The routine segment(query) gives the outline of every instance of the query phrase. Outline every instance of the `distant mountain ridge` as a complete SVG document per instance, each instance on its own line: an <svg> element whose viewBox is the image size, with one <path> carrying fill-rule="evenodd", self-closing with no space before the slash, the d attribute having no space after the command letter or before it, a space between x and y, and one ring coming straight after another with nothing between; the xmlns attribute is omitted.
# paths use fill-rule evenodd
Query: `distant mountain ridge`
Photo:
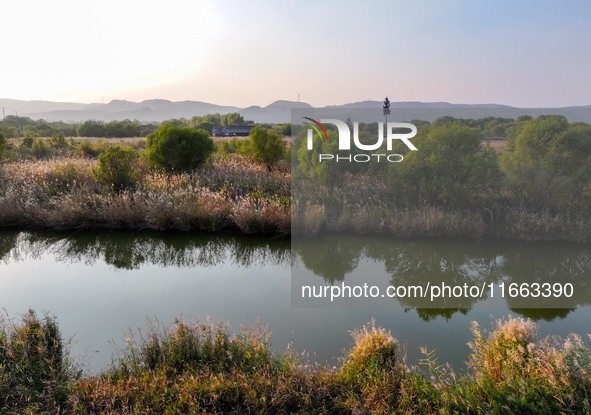
<svg viewBox="0 0 591 415"><path fill-rule="evenodd" d="M261 123L273 123L290 122L292 108L313 108L310 104L303 102L279 100L264 107L257 106L241 107L219 105L200 101L173 101L161 99L153 99L137 102L122 100L113 100L108 103L98 103L86 104L37 100L27 101L0 98L0 107L4 107L5 115L18 115L50 121L81 122L91 119L105 121L129 119L145 122L159 122L174 118L187 118L213 113L223 113L238 112L246 119ZM416 102L391 102L392 113L396 120L420 120L431 121L443 116L451 116L457 118L483 118L489 116L495 117L514 118L523 115L536 116L548 114L561 114L571 121L591 122L591 105L554 108L520 108L498 104L453 104L445 102ZM326 106L326 110L342 108L373 108L380 110L383 102L368 100L366 101Z"/></svg>

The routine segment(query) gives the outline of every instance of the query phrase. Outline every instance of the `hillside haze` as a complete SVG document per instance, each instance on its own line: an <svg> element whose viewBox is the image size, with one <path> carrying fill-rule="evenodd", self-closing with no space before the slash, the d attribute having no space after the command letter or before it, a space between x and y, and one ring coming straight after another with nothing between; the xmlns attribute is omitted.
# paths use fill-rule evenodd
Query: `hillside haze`
<svg viewBox="0 0 591 415"><path fill-rule="evenodd" d="M45 101L26 101L10 99L0 99L0 105L4 111L4 115L16 115L49 121L82 122L86 120L108 121L129 119L145 122L159 122L174 118L189 118L214 113L225 113L238 112L246 119L259 123L290 123L292 108L313 108L310 104L302 102L279 100L264 107L254 106L243 108L221 105L198 101L172 101L160 99L154 99L138 102L123 100L114 100L106 104L99 103L87 104ZM440 117L449 116L456 118L471 118L476 119L490 116L495 117L514 118L524 115L535 117L548 114L564 115L569 121L591 123L591 105L553 108L520 108L496 104L452 104L445 102L391 102L392 119L401 120L419 120L432 121ZM328 112L332 109L374 108L380 112L382 105L382 101L364 101L324 107Z"/></svg>

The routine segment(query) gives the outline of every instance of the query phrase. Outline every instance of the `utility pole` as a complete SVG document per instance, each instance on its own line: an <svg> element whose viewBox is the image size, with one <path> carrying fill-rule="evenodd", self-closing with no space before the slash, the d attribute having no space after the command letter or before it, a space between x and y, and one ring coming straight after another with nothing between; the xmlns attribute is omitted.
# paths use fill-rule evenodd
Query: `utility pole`
<svg viewBox="0 0 591 415"><path fill-rule="evenodd" d="M298 102L300 102L300 98L301 94L300 92L297 92L298 98Z"/></svg>
<svg viewBox="0 0 591 415"><path fill-rule="evenodd" d="M353 126L353 123L351 117L349 116L348 118L347 116L346 123L350 130L352 130Z"/></svg>
<svg viewBox="0 0 591 415"><path fill-rule="evenodd" d="M2 107L2 117L4 120L5 116L5 107Z"/></svg>
<svg viewBox="0 0 591 415"><path fill-rule="evenodd" d="M388 116L390 113L390 102L387 96L386 97L383 103L383 114L385 118L386 130L387 128L387 120Z"/></svg>

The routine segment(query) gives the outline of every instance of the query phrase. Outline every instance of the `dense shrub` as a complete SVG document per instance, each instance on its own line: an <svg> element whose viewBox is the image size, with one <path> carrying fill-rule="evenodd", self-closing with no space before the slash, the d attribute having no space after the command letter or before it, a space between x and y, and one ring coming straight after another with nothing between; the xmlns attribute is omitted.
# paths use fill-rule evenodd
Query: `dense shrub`
<svg viewBox="0 0 591 415"><path fill-rule="evenodd" d="M52 148L57 149L66 149L69 145L68 141L67 141L63 135L58 133L53 135L49 142Z"/></svg>
<svg viewBox="0 0 591 415"><path fill-rule="evenodd" d="M497 195L501 179L496 153L490 148L481 146L482 134L476 129L462 126L456 123L442 123L444 124L422 129L415 140L418 151L412 151L406 154L403 162L390 168L389 183L401 202L411 205L422 203L456 209L465 209L481 207L492 197Z"/></svg>
<svg viewBox="0 0 591 415"><path fill-rule="evenodd" d="M216 146L219 153L223 155L231 154L248 155L250 151L251 144L249 139L239 139L235 137L230 140L226 140L219 142Z"/></svg>
<svg viewBox="0 0 591 415"><path fill-rule="evenodd" d="M268 348L268 333L263 329L256 331L245 331L242 335L232 336L224 324L213 324L209 323L192 325L178 321L173 331L161 330L153 326L137 345L131 345L125 357L121 358L117 372L114 376L127 376L132 373L136 375L144 371L150 371L164 369L172 375L190 371L209 370L215 372L230 372L237 369L241 372L254 374L258 371L274 371L282 368L282 362L280 358L273 355Z"/></svg>
<svg viewBox="0 0 591 415"><path fill-rule="evenodd" d="M134 187L139 179L139 168L138 163L139 159L139 155L137 151L130 148L118 146L111 146L103 153L98 156L98 165L95 171L96 178L103 183L113 187L115 191L120 191Z"/></svg>
<svg viewBox="0 0 591 415"><path fill-rule="evenodd" d="M455 384L455 388L448 392L443 404L462 403L454 409L461 413L467 413L472 408L480 408L478 413L503 413L548 414L560 413L591 414L589 397L591 392L591 366L590 351L578 335L571 335L566 339L546 339L539 341L536 335L537 325L531 320L510 317L506 320L498 320L494 330L489 333L484 332L477 324L473 323L473 339L469 344L472 351L468 363L472 371L471 377Z"/></svg>
<svg viewBox="0 0 591 415"><path fill-rule="evenodd" d="M213 142L206 131L202 130L165 123L157 131L147 136L146 149L146 156L148 160L154 167L162 169L169 172L190 172L198 167L212 154L215 149Z"/></svg>
<svg viewBox="0 0 591 415"><path fill-rule="evenodd" d="M562 116L542 116L535 119L525 119L518 121L508 136L508 150L501 158L501 165L508 179L511 191L516 199L528 208L540 211L548 209L554 212L570 208L579 211L587 207L585 193L591 182L591 126L581 123L570 123Z"/></svg>
<svg viewBox="0 0 591 415"><path fill-rule="evenodd" d="M21 146L24 149L31 149L34 141L34 138L31 136L26 136L22 139L20 147Z"/></svg>
<svg viewBox="0 0 591 415"><path fill-rule="evenodd" d="M103 140L82 140L78 146L78 150L83 156L93 158L97 158L101 154L105 152L110 146L110 144Z"/></svg>
<svg viewBox="0 0 591 415"><path fill-rule="evenodd" d="M36 158L41 159L49 157L51 154L51 150L47 144L43 139L39 138L35 138L32 143L31 148L31 154Z"/></svg>
<svg viewBox="0 0 591 415"><path fill-rule="evenodd" d="M405 373L404 367L399 360L399 347L397 342L387 330L376 326L374 321L360 329L352 332L355 343L344 362L337 377L346 387L350 391L345 397L344 405L355 412L366 411L376 414L390 414L393 408L397 406L400 398L400 389Z"/></svg>
<svg viewBox="0 0 591 415"><path fill-rule="evenodd" d="M270 172L274 165L285 157L285 146L281 135L277 131L257 126L250 132L250 149L253 157L257 160L265 165Z"/></svg>
<svg viewBox="0 0 591 415"><path fill-rule="evenodd" d="M3 133L1 131L0 133L0 159L2 156L2 154L6 147L6 139Z"/></svg>

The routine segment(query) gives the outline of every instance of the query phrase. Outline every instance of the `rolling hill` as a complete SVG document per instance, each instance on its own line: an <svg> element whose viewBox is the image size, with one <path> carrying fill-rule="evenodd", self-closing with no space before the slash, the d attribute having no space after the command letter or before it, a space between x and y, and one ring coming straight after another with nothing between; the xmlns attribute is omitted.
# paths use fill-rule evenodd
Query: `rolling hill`
<svg viewBox="0 0 591 415"><path fill-rule="evenodd" d="M44 119L49 121L81 122L89 119L107 121L129 119L145 122L158 122L174 118L188 118L213 113L222 113L239 112L246 119L261 123L271 123L290 122L292 108L313 108L309 103L279 100L264 107L252 106L244 108L220 105L198 101L174 101L155 99L138 102L116 100L103 104L97 103L89 104L43 101L25 101L10 99L0 99L0 104L6 115L16 114L36 119ZM431 121L443 116L451 116L457 118L481 118L489 116L495 117L514 118L523 115L537 116L547 114L561 114L571 121L591 122L591 105L554 108L520 108L496 104L454 104L443 102L391 102L392 118L400 121L421 120ZM364 101L324 107L328 112L332 109L374 108L380 112L382 101Z"/></svg>

